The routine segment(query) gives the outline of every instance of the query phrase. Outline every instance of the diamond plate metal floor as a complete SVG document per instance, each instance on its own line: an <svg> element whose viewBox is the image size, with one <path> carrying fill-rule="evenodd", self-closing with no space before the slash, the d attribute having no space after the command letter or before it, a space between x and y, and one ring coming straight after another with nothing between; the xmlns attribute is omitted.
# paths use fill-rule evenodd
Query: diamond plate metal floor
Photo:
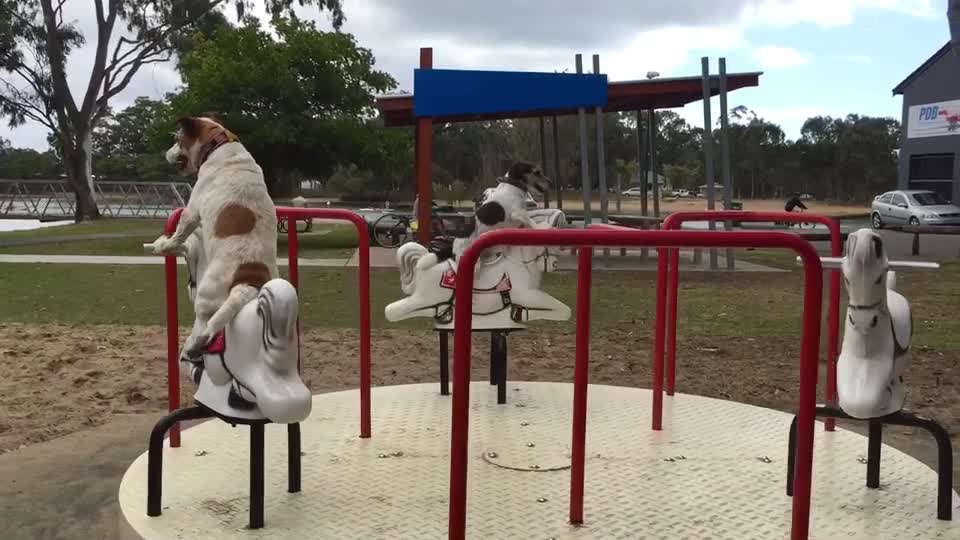
<svg viewBox="0 0 960 540"><path fill-rule="evenodd" d="M511 382L510 404L497 407L494 388L483 382L472 385L468 537L481 539L760 539L787 538L790 527L790 498L785 495L786 444L791 416L777 411L689 394L666 399L664 432L649 430L650 391L624 387L590 386L584 527L572 528L567 523L572 384ZM436 383L373 389L373 439L358 439L358 397L355 391L315 395L313 414L303 425L303 493L286 494L286 427L267 425L266 528L246 530L248 503L248 429L210 420L184 432L182 449L165 449L163 516L146 517L146 452L135 460L123 477L118 496L126 522L142 539L438 539L446 537L450 399L439 395ZM845 430L827 434L817 427L811 538L833 540L841 538L906 539L960 538L960 523L936 520L936 475L929 467L888 446L883 447L880 490L865 488L866 438Z"/></svg>

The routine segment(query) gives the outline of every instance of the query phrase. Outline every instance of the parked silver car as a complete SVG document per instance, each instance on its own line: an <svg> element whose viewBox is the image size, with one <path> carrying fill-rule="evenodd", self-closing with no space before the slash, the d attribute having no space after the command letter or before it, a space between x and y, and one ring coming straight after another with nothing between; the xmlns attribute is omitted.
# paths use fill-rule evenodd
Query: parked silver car
<svg viewBox="0 0 960 540"><path fill-rule="evenodd" d="M960 207L949 202L936 192L925 190L898 190L885 193L876 197L871 204L871 219L874 229L880 229L886 226L919 225L960 225Z"/></svg>

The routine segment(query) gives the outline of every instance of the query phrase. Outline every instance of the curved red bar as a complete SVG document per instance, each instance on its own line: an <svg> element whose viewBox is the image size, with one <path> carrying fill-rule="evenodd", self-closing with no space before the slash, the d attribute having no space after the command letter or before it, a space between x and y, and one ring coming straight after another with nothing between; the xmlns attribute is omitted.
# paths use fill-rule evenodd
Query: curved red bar
<svg viewBox="0 0 960 540"><path fill-rule="evenodd" d="M823 277L822 265L815 249L809 242L794 234L782 232L673 231L611 230L502 230L490 232L477 238L459 259L455 303L454 359L448 537L455 540L464 540L466 531L466 521L470 372L471 368L472 292L476 261L483 250L495 245L600 247L653 246L668 248L691 247L751 247L788 248L799 254L804 266L804 294L798 415L797 456L792 516L791 540L808 538L818 358ZM663 380L663 357L655 358L653 398L655 411L662 408ZM581 344L582 332L588 331L588 321L577 319L577 344ZM578 372L584 370L589 352L577 350ZM578 272L579 290L590 277L587 267ZM571 453L581 462L573 464L574 470L583 468L581 448ZM575 516L575 505L583 505L581 500L571 500L571 515ZM577 377L574 385L586 385L586 377ZM586 418L584 410L574 410L575 418ZM575 400L576 408L583 409L586 399ZM574 432L574 443L579 444L579 435Z"/></svg>
<svg viewBox="0 0 960 540"><path fill-rule="evenodd" d="M369 237L365 219L354 212L344 209L276 207L277 218L288 218L288 258L290 282L299 290L298 241L295 220L315 218L349 221L358 229L358 276L360 311L360 411L361 421L360 438L371 438L371 330ZM179 357L177 273L175 256L165 256L166 307L168 364L168 402L171 412L179 407ZM176 231L183 209L174 210L167 220L164 231L168 235ZM175 425L170 431L171 447L180 446L179 425Z"/></svg>
<svg viewBox="0 0 960 540"><path fill-rule="evenodd" d="M345 209L277 207L278 218L287 218L290 222L288 226L288 259L290 280L294 287L299 288L298 245L295 220L312 218L333 219L351 222L357 230L358 238L358 274L360 313L360 390L361 400L360 407L361 423L360 438L371 438L371 329L369 237L366 220L357 213Z"/></svg>
<svg viewBox="0 0 960 540"><path fill-rule="evenodd" d="M667 294L666 307L666 335L664 344L664 331L658 320L655 327L654 354L661 357L666 350L666 395L674 395L676 372L676 341L679 277L679 250L672 249L658 251L657 301L658 305ZM690 211L672 213L663 221L663 230L680 229L683 222L696 221L783 222L798 223L820 223L828 228L831 238L831 256L842 257L842 238L839 223L836 219L813 213L733 211ZM830 290L828 300L827 378L825 396L828 403L835 404L836 386L836 364L839 352L839 304L841 277L839 270L832 270L830 276ZM825 430L834 431L835 419L831 418L825 422ZM660 274L665 267L667 271L665 288ZM669 250L669 260L664 260L663 254Z"/></svg>

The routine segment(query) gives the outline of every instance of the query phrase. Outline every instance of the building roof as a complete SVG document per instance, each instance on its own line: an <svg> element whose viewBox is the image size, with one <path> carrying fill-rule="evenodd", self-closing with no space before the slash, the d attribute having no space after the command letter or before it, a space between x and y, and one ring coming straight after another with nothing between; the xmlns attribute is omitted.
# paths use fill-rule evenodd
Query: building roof
<svg viewBox="0 0 960 540"><path fill-rule="evenodd" d="M948 41L945 45L936 52L922 64L911 73L900 83L893 89L893 95L902 95L905 89L910 85L934 64L942 58L945 54L951 50L951 43Z"/></svg>
<svg viewBox="0 0 960 540"><path fill-rule="evenodd" d="M700 76L609 82L608 87L608 101L604 111L609 112L617 112L653 109L678 108L703 98L702 80ZM376 99L376 106L382 113L386 126L400 126L415 124L413 93L381 96ZM576 114L576 109L564 110L518 111L517 112L432 118L435 123L478 121L547 116L558 116ZM727 73L727 85L729 93L742 88L759 86L759 78L763 72ZM719 77L714 74L711 78L712 96L719 95Z"/></svg>

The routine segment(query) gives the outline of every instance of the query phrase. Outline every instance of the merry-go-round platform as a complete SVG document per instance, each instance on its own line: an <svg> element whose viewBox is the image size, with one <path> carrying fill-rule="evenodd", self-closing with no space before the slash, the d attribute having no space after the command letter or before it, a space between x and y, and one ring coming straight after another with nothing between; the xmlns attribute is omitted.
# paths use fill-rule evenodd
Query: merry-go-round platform
<svg viewBox="0 0 960 540"><path fill-rule="evenodd" d="M785 492L790 414L734 402L681 394L665 400L663 431L650 430L650 390L593 385L589 388L584 526L568 525L573 384L510 382L510 403L497 406L496 387L475 381L471 388L467 537L474 538L519 539L770 539L790 536L792 499ZM184 430L181 448L164 448L162 516L147 517L147 454L140 455L126 471L118 492L125 538L210 540L231 539L438 539L447 537L451 399L440 394L435 383L374 388L372 395L373 438L358 438L357 390L314 395L312 415L302 424L302 492L287 494L286 426L266 425L265 527L255 530L247 529L249 444L247 430L214 419ZM937 475L931 468L888 445L882 447L880 490L865 487L867 437L839 428L830 434L818 424L815 440L810 538L930 539L960 538L960 522L937 520ZM960 496L953 492L952 507L960 507Z"/></svg>

